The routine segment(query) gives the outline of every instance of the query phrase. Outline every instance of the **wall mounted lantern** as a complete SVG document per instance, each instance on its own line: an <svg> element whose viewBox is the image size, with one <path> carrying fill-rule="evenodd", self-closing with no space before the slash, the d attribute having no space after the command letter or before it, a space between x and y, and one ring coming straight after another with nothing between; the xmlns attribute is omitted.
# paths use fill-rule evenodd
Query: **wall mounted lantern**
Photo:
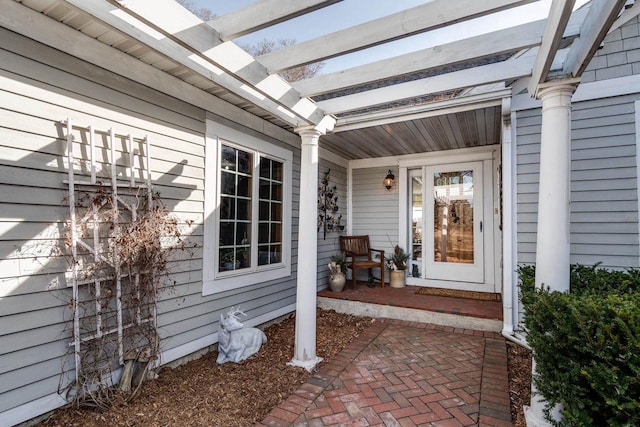
<svg viewBox="0 0 640 427"><path fill-rule="evenodd" d="M390 169L387 174L383 181L383 184L387 190L389 190L394 186L395 182L395 177L391 171Z"/></svg>

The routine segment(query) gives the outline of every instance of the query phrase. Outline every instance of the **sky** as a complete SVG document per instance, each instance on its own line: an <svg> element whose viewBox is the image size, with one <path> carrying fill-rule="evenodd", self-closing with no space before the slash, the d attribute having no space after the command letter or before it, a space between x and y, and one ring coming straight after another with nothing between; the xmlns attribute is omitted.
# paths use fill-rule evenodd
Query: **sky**
<svg viewBox="0 0 640 427"><path fill-rule="evenodd" d="M325 61L322 74L338 71L358 65L392 57L417 50L532 21L546 18L551 4L551 0L541 0L536 2L445 28L395 41L381 46L368 49ZM425 0L345 0L314 12L240 38L234 41L241 45L250 45L265 38L270 40L293 39L300 42L308 40L425 3ZM208 8L219 16L249 4L255 0L192 0L195 5ZM576 0L575 9L584 4L588 0Z"/></svg>

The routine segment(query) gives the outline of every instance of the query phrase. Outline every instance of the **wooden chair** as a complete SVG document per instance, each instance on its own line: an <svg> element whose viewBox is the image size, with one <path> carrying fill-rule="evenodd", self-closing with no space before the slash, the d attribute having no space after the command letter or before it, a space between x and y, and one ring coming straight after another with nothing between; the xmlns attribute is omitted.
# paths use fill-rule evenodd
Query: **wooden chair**
<svg viewBox="0 0 640 427"><path fill-rule="evenodd" d="M372 268L380 268L380 277L381 287L385 286L385 277L384 250L372 249L370 245L369 235L361 235L359 236L340 236L340 249L345 253L346 259L347 267L352 269L352 285L355 290L357 271L363 269L368 269L370 279L372 276ZM379 259L372 253L378 253Z"/></svg>

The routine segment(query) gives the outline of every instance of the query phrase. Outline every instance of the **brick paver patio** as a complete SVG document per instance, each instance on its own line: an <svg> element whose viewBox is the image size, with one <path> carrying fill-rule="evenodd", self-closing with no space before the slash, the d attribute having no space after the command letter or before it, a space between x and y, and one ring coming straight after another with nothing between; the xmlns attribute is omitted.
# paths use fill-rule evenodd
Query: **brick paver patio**
<svg viewBox="0 0 640 427"><path fill-rule="evenodd" d="M373 324L333 359L320 365L317 371L294 393L263 420L260 426L470 426L512 426L511 420L508 387L507 358L505 340L497 333L470 330L378 318Z"/></svg>

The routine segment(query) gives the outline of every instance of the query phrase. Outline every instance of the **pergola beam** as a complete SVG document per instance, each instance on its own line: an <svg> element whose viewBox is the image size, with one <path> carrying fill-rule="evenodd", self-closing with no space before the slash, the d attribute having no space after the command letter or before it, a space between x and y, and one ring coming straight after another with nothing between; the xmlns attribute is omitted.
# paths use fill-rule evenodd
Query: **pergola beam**
<svg viewBox="0 0 640 427"><path fill-rule="evenodd" d="M546 21L541 20L433 47L337 72L326 74L292 83L293 87L303 96L313 96L367 83L395 77L395 76L433 69L444 64L453 65L479 58L497 55L508 52L540 45Z"/></svg>
<svg viewBox="0 0 640 427"><path fill-rule="evenodd" d="M64 0L128 36L187 67L201 76L264 109L292 126L316 125L321 122L325 115L310 99L300 97L289 84L277 76L272 76L247 53L231 42L222 42L213 28L207 25L173 0L157 0L150 2L143 0L130 0L122 4L103 1L89 2L82 0Z"/></svg>
<svg viewBox="0 0 640 427"><path fill-rule="evenodd" d="M603 40L606 35L608 30L617 17L620 11L626 2L626 0L594 0L582 26L580 37L573 43L569 52L563 68L564 74L574 77L579 77L584 71L593 55Z"/></svg>
<svg viewBox="0 0 640 427"><path fill-rule="evenodd" d="M288 69L303 65L320 61L376 45L421 33L528 3L535 0L461 0L457 1L445 0L435 0L428 3L317 38L262 55L257 58L272 74Z"/></svg>
<svg viewBox="0 0 640 427"><path fill-rule="evenodd" d="M528 87L528 91L531 96L536 96L539 84L545 81L548 75L563 36L566 27L572 12L575 0L553 0L542 41L533 69L530 81Z"/></svg>
<svg viewBox="0 0 640 427"><path fill-rule="evenodd" d="M208 21L207 24L211 26L219 33L221 40L226 41L254 32L330 5L343 0L297 0L294 2L290 0L259 0L244 7L224 15L220 16Z"/></svg>
<svg viewBox="0 0 640 427"><path fill-rule="evenodd" d="M628 22L632 19L640 14L640 3L636 2L631 6L625 9L611 26L608 31L608 34Z"/></svg>
<svg viewBox="0 0 640 427"><path fill-rule="evenodd" d="M521 78L530 75L533 58L529 57L523 57L517 59L463 70L385 87L345 96L319 101L317 105L329 114L333 114L364 109L374 106L453 90Z"/></svg>

